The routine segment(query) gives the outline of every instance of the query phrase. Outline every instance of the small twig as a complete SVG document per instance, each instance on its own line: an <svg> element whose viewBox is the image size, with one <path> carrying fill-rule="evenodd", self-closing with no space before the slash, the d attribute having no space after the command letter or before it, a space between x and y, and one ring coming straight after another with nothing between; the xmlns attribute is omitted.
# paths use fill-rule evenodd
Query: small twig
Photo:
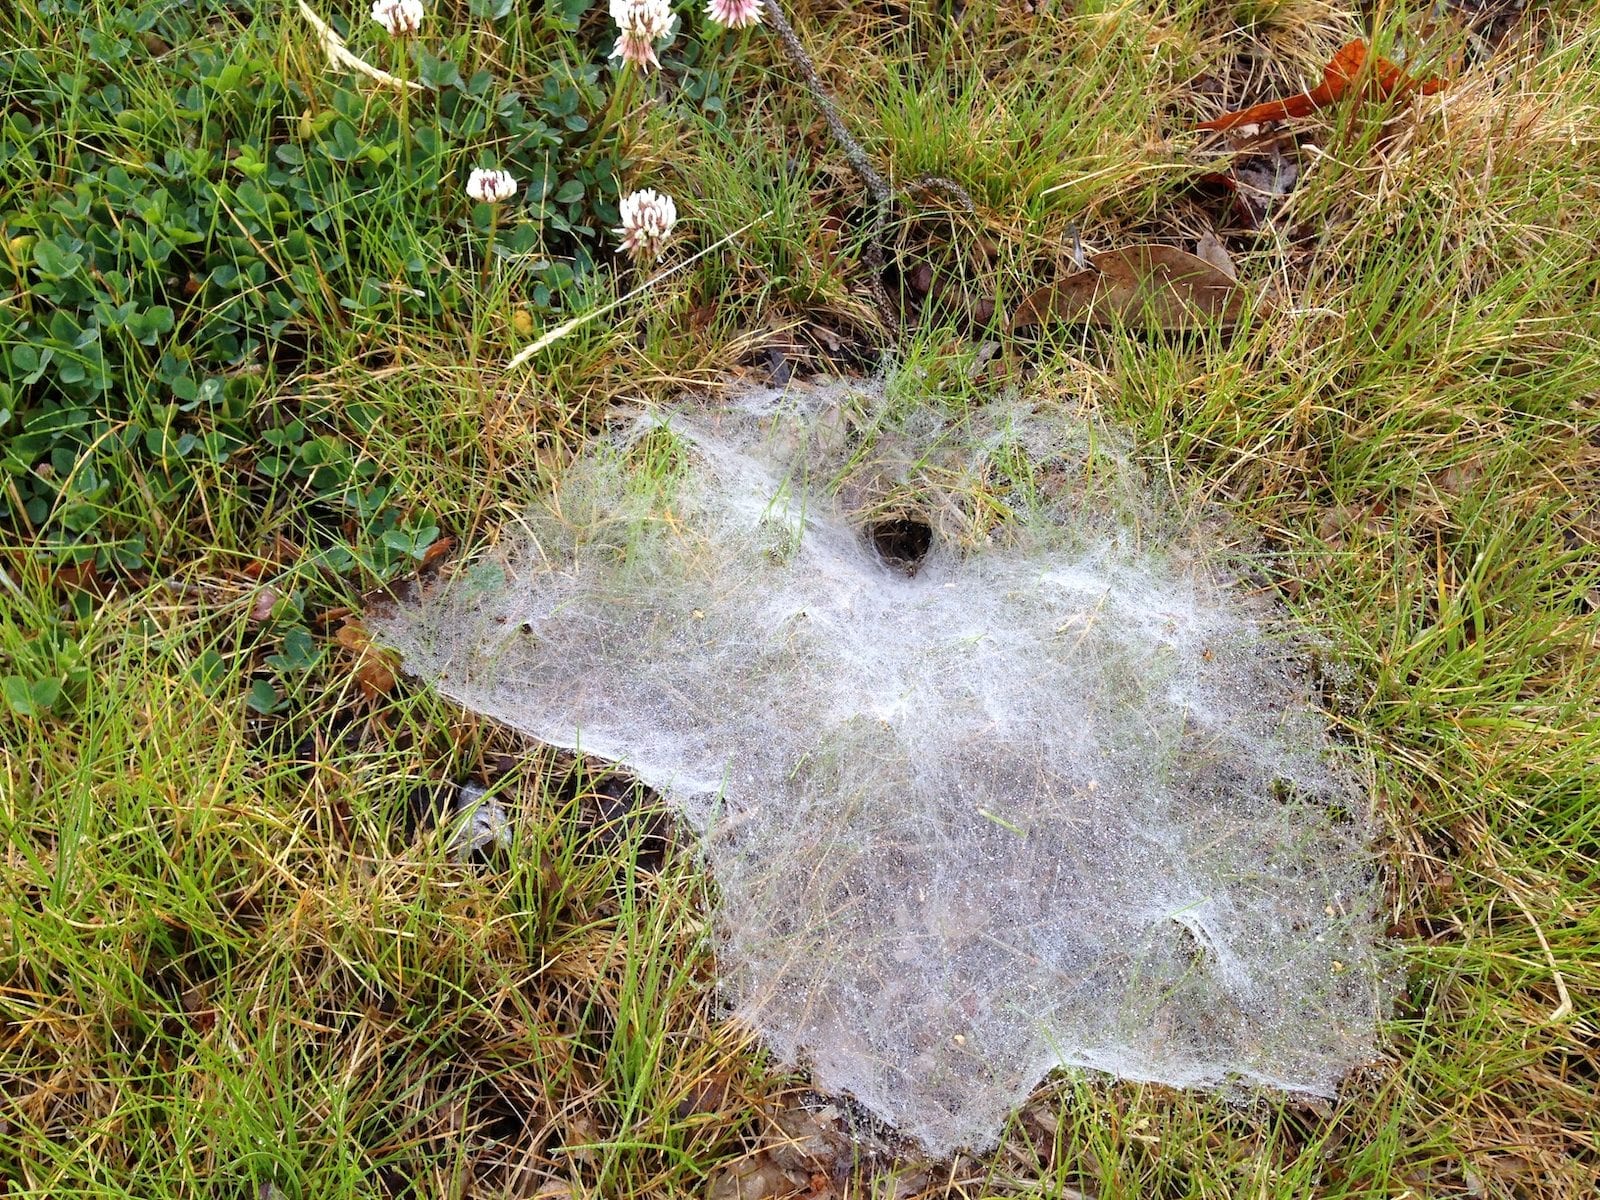
<svg viewBox="0 0 1600 1200"><path fill-rule="evenodd" d="M773 214L771 209L750 222L699 251L683 262L653 276L629 292L598 308L574 318L549 331L517 353L507 364L507 371L525 363L539 352L589 322L600 317L680 271L746 232Z"/></svg>
<svg viewBox="0 0 1600 1200"><path fill-rule="evenodd" d="M776 0L765 0L762 10L767 21L777 33L788 57L822 113L831 133L852 168L865 185L874 200L873 222L864 256L869 273L868 285L881 317L890 330L899 331L899 318L883 282L883 239L894 197L891 187L872 162L865 149L845 125L831 96L816 70L814 63Z"/></svg>
<svg viewBox="0 0 1600 1200"><path fill-rule="evenodd" d="M889 206L894 196L890 186L872 163L864 148L845 125L830 94L818 75L814 64L776 0L766 0L762 12L778 34L790 59L822 112L830 131L854 169L880 206Z"/></svg>
<svg viewBox="0 0 1600 1200"><path fill-rule="evenodd" d="M910 186L941 194L951 199L967 214L976 214L976 208L970 194L962 185L947 177L925 172L913 179Z"/></svg>
<svg viewBox="0 0 1600 1200"><path fill-rule="evenodd" d="M777 0L765 0L762 11L768 24L775 30L784 51L823 115L832 136L871 195L874 208L871 227L862 258L868 272L868 288L887 328L898 333L901 319L883 282L885 232L896 193L879 171L863 146L844 123L834 99L818 74L815 65ZM967 214L976 211L970 194L955 181L933 174L925 174L912 181L912 186L940 193L953 199Z"/></svg>
<svg viewBox="0 0 1600 1200"><path fill-rule="evenodd" d="M319 35L328 58L335 67L354 71L383 85L419 91L424 90L421 84L399 78L372 65L349 51L340 35L311 9L305 0L298 0L298 7L301 14L313 27Z"/></svg>

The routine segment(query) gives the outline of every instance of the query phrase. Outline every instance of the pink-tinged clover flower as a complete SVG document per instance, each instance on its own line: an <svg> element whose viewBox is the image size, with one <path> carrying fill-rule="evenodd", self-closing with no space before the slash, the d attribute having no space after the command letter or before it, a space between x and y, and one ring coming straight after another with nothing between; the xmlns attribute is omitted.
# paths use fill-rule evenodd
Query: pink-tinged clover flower
<svg viewBox="0 0 1600 1200"><path fill-rule="evenodd" d="M614 231L621 237L620 247L642 266L653 264L660 256L676 222L676 207L670 196L650 189L633 192L623 199L620 206L621 227Z"/></svg>
<svg viewBox="0 0 1600 1200"><path fill-rule="evenodd" d="M508 170L474 169L469 176L466 189L470 198L477 202L495 205L514 196L518 188L518 183Z"/></svg>
<svg viewBox="0 0 1600 1200"><path fill-rule="evenodd" d="M675 20L668 0L611 0L610 13L620 32L611 56L647 72L660 66L656 51L657 45L673 36Z"/></svg>
<svg viewBox="0 0 1600 1200"><path fill-rule="evenodd" d="M734 29L761 24L763 0L709 0L706 12L707 17L714 22Z"/></svg>
<svg viewBox="0 0 1600 1200"><path fill-rule="evenodd" d="M373 20L383 26L391 37L406 37L419 33L425 13L421 0L373 0L371 14Z"/></svg>

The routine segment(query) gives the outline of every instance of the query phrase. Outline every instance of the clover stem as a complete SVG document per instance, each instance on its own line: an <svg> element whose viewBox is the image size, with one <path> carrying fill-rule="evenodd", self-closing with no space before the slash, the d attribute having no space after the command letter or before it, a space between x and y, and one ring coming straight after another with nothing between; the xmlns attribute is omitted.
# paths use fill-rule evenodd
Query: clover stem
<svg viewBox="0 0 1600 1200"><path fill-rule="evenodd" d="M480 276L480 291L487 291L489 284L493 255L495 251L496 238L500 212L500 206L497 202L490 205L490 221L487 241L485 247Z"/></svg>

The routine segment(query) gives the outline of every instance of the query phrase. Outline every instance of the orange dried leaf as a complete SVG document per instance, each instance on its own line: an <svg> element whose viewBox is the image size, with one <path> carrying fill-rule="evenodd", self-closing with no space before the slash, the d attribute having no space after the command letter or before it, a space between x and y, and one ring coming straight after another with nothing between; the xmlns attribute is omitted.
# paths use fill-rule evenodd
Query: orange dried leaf
<svg viewBox="0 0 1600 1200"><path fill-rule="evenodd" d="M365 651L370 645L370 638L361 624L357 622L347 622L335 631L334 637L338 644L347 650L355 654L359 654Z"/></svg>
<svg viewBox="0 0 1600 1200"><path fill-rule="evenodd" d="M356 671L356 681L364 696L370 700L377 700L390 694L398 683L395 673L375 655L363 661Z"/></svg>
<svg viewBox="0 0 1600 1200"><path fill-rule="evenodd" d="M383 654L372 646L369 636L361 624L351 621L341 626L334 634L335 641L358 659L355 674L357 685L368 699L377 699L392 692L397 682L395 673Z"/></svg>
<svg viewBox="0 0 1600 1200"><path fill-rule="evenodd" d="M1306 116L1317 109L1337 102L1350 92L1368 61L1369 48L1366 40L1356 39L1343 46L1324 69L1323 81L1317 88L1285 98L1267 102L1198 123L1196 129L1222 131L1238 127ZM1419 81L1406 74L1399 66L1379 55L1373 64L1367 91L1378 98L1386 98L1415 89L1426 95L1435 93L1446 85L1438 76Z"/></svg>
<svg viewBox="0 0 1600 1200"><path fill-rule="evenodd" d="M1356 39L1343 46L1324 69L1323 83L1309 94L1317 107L1333 103L1343 97L1360 73L1367 60L1368 46L1364 40Z"/></svg>
<svg viewBox="0 0 1600 1200"><path fill-rule="evenodd" d="M445 556L452 550L455 544L455 538L448 536L437 538L425 551L420 566L420 571L426 571L432 568Z"/></svg>
<svg viewBox="0 0 1600 1200"><path fill-rule="evenodd" d="M1255 125L1276 121L1282 121L1309 114L1316 106L1310 93L1302 93L1286 99L1265 102L1240 111L1226 114L1197 124L1196 129L1222 131L1245 125Z"/></svg>

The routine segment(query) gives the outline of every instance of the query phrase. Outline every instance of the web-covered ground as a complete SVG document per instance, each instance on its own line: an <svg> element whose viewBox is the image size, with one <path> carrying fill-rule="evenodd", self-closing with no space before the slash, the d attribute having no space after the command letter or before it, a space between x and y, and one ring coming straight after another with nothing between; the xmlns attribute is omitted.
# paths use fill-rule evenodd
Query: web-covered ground
<svg viewBox="0 0 1600 1200"><path fill-rule="evenodd" d="M1387 991L1364 801L1306 703L1292 640L1266 605L1246 599L1225 529L1186 516L1146 487L1106 434L1010 399L950 416L872 384L834 382L783 393L759 390L643 415L602 440L528 523L528 544L505 560L481 563L380 628L412 670L461 703L541 740L620 763L672 801L698 831L721 892L716 955L730 1006L786 1061L808 1064L819 1087L848 1093L935 1153L992 1143L1006 1114L1053 1067L1078 1066L1182 1086L1253 1084L1328 1095L1345 1071L1370 1058Z"/></svg>

